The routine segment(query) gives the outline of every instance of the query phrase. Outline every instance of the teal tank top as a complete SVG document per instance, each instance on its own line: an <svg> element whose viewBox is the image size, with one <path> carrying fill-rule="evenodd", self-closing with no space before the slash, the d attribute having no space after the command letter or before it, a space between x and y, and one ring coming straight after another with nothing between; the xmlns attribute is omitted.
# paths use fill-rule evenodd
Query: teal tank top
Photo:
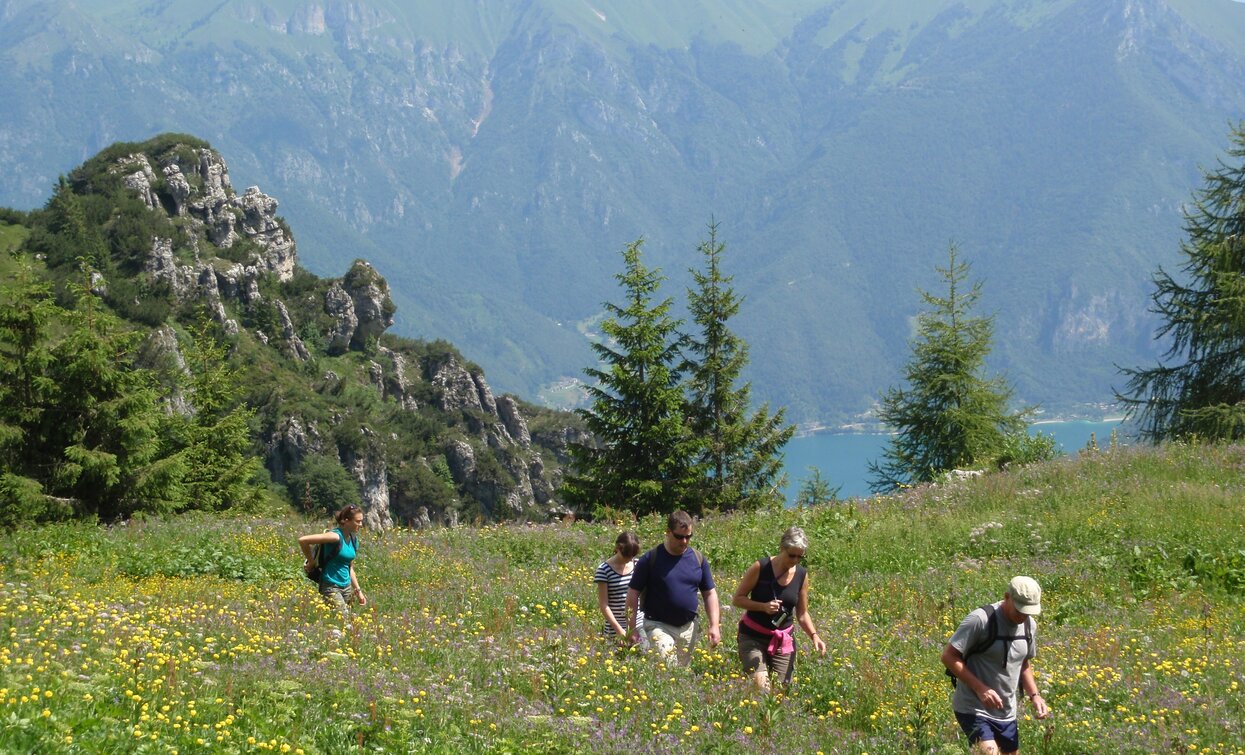
<svg viewBox="0 0 1245 755"><path fill-rule="evenodd" d="M350 567L357 554L357 539L344 537L339 527L333 530L342 542L339 552L324 565L322 580L337 587L350 587Z"/></svg>

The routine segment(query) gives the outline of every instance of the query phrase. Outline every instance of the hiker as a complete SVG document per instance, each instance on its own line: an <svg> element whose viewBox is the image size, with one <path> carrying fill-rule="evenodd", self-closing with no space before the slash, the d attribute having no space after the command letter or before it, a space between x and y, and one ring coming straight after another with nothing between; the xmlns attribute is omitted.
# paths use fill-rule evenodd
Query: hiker
<svg viewBox="0 0 1245 755"><path fill-rule="evenodd" d="M812 641L815 649L824 656L827 648L817 632L808 610L809 581L805 567L800 565L808 549L808 539L801 527L793 526L782 534L778 555L765 557L755 562L747 569L732 598L732 605L745 611L738 626L738 651L745 675L750 675L758 688L769 690L771 677L789 685L793 676L796 646L794 640L797 623Z"/></svg>
<svg viewBox="0 0 1245 755"><path fill-rule="evenodd" d="M1026 576L1018 576L1011 580L1003 600L974 610L961 623L942 653L941 660L955 683L952 705L956 718L975 752L991 755L1017 753L1019 748L1017 688L1021 688L1033 705L1038 719L1049 717L1049 710L1038 688L1030 662L1036 653L1034 616L1040 613L1041 588L1035 580Z"/></svg>
<svg viewBox="0 0 1245 755"><path fill-rule="evenodd" d="M335 515L337 527L327 532L302 536L298 542L305 559L304 569L312 577L317 567L322 567L317 579L320 594L326 602L336 607L345 615L349 615L349 602L355 597L361 607L367 605L367 599L359 584L353 564L358 552L358 531L362 528L364 517L362 508L350 503ZM325 550L322 558L317 559L312 547L318 545Z"/></svg>
<svg viewBox="0 0 1245 755"><path fill-rule="evenodd" d="M608 637L615 637L624 643L628 643L628 633L623 625L627 621L626 606L626 596L631 580L640 546L639 540L635 532L625 531L618 535L615 541L614 553L597 567L594 577L594 581L597 587L598 607L605 619L602 635ZM641 618L636 624L643 623Z"/></svg>
<svg viewBox="0 0 1245 755"><path fill-rule="evenodd" d="M666 661L676 656L680 665L687 665L699 636L701 622L697 621L698 593L703 600L708 621L708 631L711 647L721 642L719 601L709 565L702 554L689 545L693 535L693 520L687 512L678 510L668 516L664 542L641 556L633 572L627 596L628 635L636 645L646 641L656 647ZM640 608L644 617L642 628L637 628Z"/></svg>

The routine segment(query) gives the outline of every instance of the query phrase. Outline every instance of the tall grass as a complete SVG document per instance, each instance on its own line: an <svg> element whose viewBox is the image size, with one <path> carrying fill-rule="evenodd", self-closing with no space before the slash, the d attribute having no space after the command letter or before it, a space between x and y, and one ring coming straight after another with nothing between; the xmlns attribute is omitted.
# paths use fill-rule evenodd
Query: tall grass
<svg viewBox="0 0 1245 755"><path fill-rule="evenodd" d="M962 752L937 654L964 613L998 597L1013 574L1033 574L1045 587L1035 666L1054 717L1020 722L1026 752L1245 752L1245 640L1245 447L1175 446L1109 451L895 496L813 509L710 516L698 524L693 543L710 559L724 604L752 560L775 551L781 531L798 522L810 535L811 610L831 654L821 659L802 647L795 683L786 693L767 697L746 685L734 654L735 609L724 608L724 645L699 650L687 671L602 640L591 577L621 525L605 523L363 533L358 571L371 602L344 625L299 574L295 537L322 524L293 518L189 519L112 527L60 525L12 533L0 562L0 750L8 752L668 752ZM633 522L646 548L660 541L662 520Z"/></svg>

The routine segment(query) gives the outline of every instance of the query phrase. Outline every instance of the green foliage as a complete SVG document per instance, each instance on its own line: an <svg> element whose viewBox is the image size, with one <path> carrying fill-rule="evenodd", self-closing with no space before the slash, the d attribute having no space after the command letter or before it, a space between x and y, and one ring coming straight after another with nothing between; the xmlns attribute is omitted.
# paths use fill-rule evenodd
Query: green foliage
<svg viewBox="0 0 1245 755"><path fill-rule="evenodd" d="M298 468L287 476L287 486L293 498L300 500L305 496L309 497L316 510L323 513L333 513L350 504L357 504L359 500L359 492L358 485L337 459L321 454L311 454L303 458Z"/></svg>
<svg viewBox="0 0 1245 755"><path fill-rule="evenodd" d="M1008 434L1023 433L1028 410L1013 413L1007 409L1012 390L1002 377L987 379L981 375L991 349L992 319L972 314L980 295L981 283L974 283L966 292L962 287L968 276L968 264L958 261L956 245L949 246L947 267L936 268L948 286L945 298L922 291L920 295L929 309L919 315L912 355L905 369L907 388L890 388L883 396L877 417L896 432L885 449L882 461L870 462L871 485L876 492L930 480L947 471L991 462L999 456Z"/></svg>
<svg viewBox="0 0 1245 755"><path fill-rule="evenodd" d="M1012 464L1023 465L1052 460L1060 455L1057 443L1053 435L1037 432L1031 435L1026 430L1018 430L1007 433L1003 438L994 462L996 468L1002 468Z"/></svg>
<svg viewBox="0 0 1245 755"><path fill-rule="evenodd" d="M841 487L831 488L828 481L823 478L819 468L811 466L808 470L810 475L802 480L794 502L797 507L808 507L824 505L836 501Z"/></svg>
<svg viewBox="0 0 1245 755"><path fill-rule="evenodd" d="M686 385L689 423L699 446L694 463L702 480L697 496L705 509L720 510L762 507L776 499L783 459L782 450L796 429L785 423L783 409L770 416L768 404L752 411L750 383L740 384L742 371L748 363L748 344L728 327L728 321L739 313L741 301L731 285L733 278L722 273L721 264L726 245L717 240L717 223L710 223L708 237L698 248L703 260L703 269L690 271L697 287L687 291L689 312L700 331L687 337L684 341Z"/></svg>
<svg viewBox="0 0 1245 755"><path fill-rule="evenodd" d="M202 183L198 168L205 142L173 134L136 144L116 144L62 178L42 211L0 215L0 245L23 245L18 253L0 258L0 285L6 305L0 319L0 521L18 522L74 515L112 520L139 514L271 508L275 489L259 460L277 446L269 465L296 506L312 483L316 505L331 509L359 499L356 484L338 460L382 459L393 476L394 503L425 505L440 511L460 508L476 482L482 495L507 494L517 483L508 470L526 464L510 451L475 442L480 479L454 484L444 460L444 439L458 426L481 438L493 419L468 412L443 412L430 375L451 359L477 375L481 372L446 341L423 343L387 336L381 341L392 356L383 355L377 342L332 358L325 354L325 334L337 324L325 311L325 293L333 283L297 266L289 282L270 274L258 276L258 297L222 296L223 311L209 311L194 289L175 292L167 280L144 272L156 238L170 241L176 262L219 268L229 261L253 261L261 247L244 233L227 249L215 246L197 218L172 215L173 198L159 168L176 162L194 190ZM164 205L149 209L126 185L118 159L142 153L156 169L154 188ZM294 422L327 447L322 456L300 461L298 451L271 439ZM346 284L388 290L385 280L360 260L346 273ZM308 352L295 351L287 340L282 305ZM551 477L559 463L549 449L522 452L544 455ZM225 336L220 316L241 324L241 332ZM382 314L393 315L393 303L384 297Z"/></svg>
<svg viewBox="0 0 1245 755"><path fill-rule="evenodd" d="M593 406L578 412L596 441L592 444L578 444L572 447L574 472L565 479L563 491L569 501L586 511L605 504L640 514L678 510L700 511L700 501L691 495L698 485L692 457L697 446L684 417L684 400L679 381L678 322L670 316L671 299L655 301L663 277L640 261L642 241L637 240L623 249L624 272L616 276L624 291L625 305L605 304L609 315L601 327L609 342L592 344L604 367L584 370L596 382L588 388Z"/></svg>
<svg viewBox="0 0 1245 755"><path fill-rule="evenodd" d="M188 390L193 413L190 417L177 416L171 420L178 443L177 458L184 468L184 508L214 511L254 504L259 494L254 483L260 472L259 460L254 451L250 424L256 412L240 402L241 389L236 370L226 358L227 346L204 320L200 322L192 333L184 358L190 375Z"/></svg>
<svg viewBox="0 0 1245 755"><path fill-rule="evenodd" d="M1129 379L1124 395L1116 395L1138 421L1143 436L1154 441L1195 436L1212 439L1237 440L1245 437L1245 383L1240 379L1245 366L1242 348L1245 338L1245 122L1232 127L1228 155L1235 163L1221 162L1218 169L1204 173L1205 185L1185 212L1185 228L1189 238L1181 245L1183 281L1179 281L1160 268L1154 276L1153 310L1164 319L1156 335L1170 344L1162 362L1154 367L1121 370Z"/></svg>

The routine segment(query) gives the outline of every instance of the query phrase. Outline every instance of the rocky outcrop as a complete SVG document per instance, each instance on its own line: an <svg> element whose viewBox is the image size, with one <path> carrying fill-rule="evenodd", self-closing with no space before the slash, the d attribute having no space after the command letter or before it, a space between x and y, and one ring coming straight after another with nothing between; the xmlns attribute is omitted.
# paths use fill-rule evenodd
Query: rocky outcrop
<svg viewBox="0 0 1245 755"><path fill-rule="evenodd" d="M530 447L531 437L527 424L520 411L518 403L513 397L503 396L496 402L496 410L509 436L525 448Z"/></svg>
<svg viewBox="0 0 1245 755"><path fill-rule="evenodd" d="M496 397L481 371L468 365L454 351L409 349L380 339L394 322L395 309L386 280L366 261L356 260L342 278L284 289L301 291L299 300L282 301L268 280L290 281L295 275L296 249L288 229L276 214L278 202L253 186L237 196L223 160L211 149L182 144L122 157L109 167L151 212L166 212L180 230L153 237L142 270L151 281L166 285L174 300L203 309L229 336L241 333L240 322L247 322L249 336L301 364L314 360L316 350L300 337L299 316L324 329L324 351L333 356L366 353L343 360L312 389L324 397L345 395L350 381L374 391L386 404L385 413L422 412L410 427L424 434L437 411L451 415L446 425L467 431L465 436L439 441L449 469L448 480L439 457L405 459L394 470L387 468L385 443L400 440L400 428L358 406L335 405L323 428L305 417L290 413L270 419L263 441L265 464L275 482L281 483L312 454L337 460L356 482L368 526L382 530L399 521L425 527L436 521L456 522L464 498L474 499L489 519L543 519L558 506L554 491L557 484L536 447L519 403L511 396ZM186 368L172 328L156 331L147 347L152 360L168 364L171 386ZM337 436L346 420L363 435L362 442ZM170 411L192 412L187 396L176 393ZM405 464L424 466L413 478ZM314 312L321 296L324 319ZM101 278L93 282L102 292L107 283ZM287 412L297 404L291 402L277 410ZM428 407L418 396L434 397Z"/></svg>
<svg viewBox="0 0 1245 755"><path fill-rule="evenodd" d="M392 326L395 307L390 296L388 284L370 264L362 260L356 260L342 282L342 286L353 302L355 315L357 322L351 341L351 347L358 349L363 348L368 341L376 339L387 329Z"/></svg>
<svg viewBox="0 0 1245 755"><path fill-rule="evenodd" d="M297 334L294 324L283 301L277 300L275 304L281 328L281 336L285 345L285 352L288 356L301 362L305 362L310 358L310 354L305 344Z"/></svg>
<svg viewBox="0 0 1245 755"><path fill-rule="evenodd" d="M323 453L325 449L324 441L315 425L306 425L299 416L288 416L281 419L265 445L265 457L266 465L274 481L284 484L287 473L296 468L307 455Z"/></svg>
<svg viewBox="0 0 1245 755"><path fill-rule="evenodd" d="M387 469L383 460L378 454L369 454L348 460L346 465L360 487L362 504L366 526L373 529L382 530L392 527L393 523L391 511Z"/></svg>
<svg viewBox="0 0 1245 755"><path fill-rule="evenodd" d="M389 362L390 369L385 371L382 384L382 395L397 402L401 408L407 411L413 411L419 408L418 402L412 393L414 384L409 375L409 370L406 358L402 354L382 346L376 352Z"/></svg>
<svg viewBox="0 0 1245 755"><path fill-rule="evenodd" d="M432 385L439 390L440 409L447 412L460 412L465 410L484 411L479 393L477 383L473 377L462 364L452 359L444 362L435 368L431 378Z"/></svg>

